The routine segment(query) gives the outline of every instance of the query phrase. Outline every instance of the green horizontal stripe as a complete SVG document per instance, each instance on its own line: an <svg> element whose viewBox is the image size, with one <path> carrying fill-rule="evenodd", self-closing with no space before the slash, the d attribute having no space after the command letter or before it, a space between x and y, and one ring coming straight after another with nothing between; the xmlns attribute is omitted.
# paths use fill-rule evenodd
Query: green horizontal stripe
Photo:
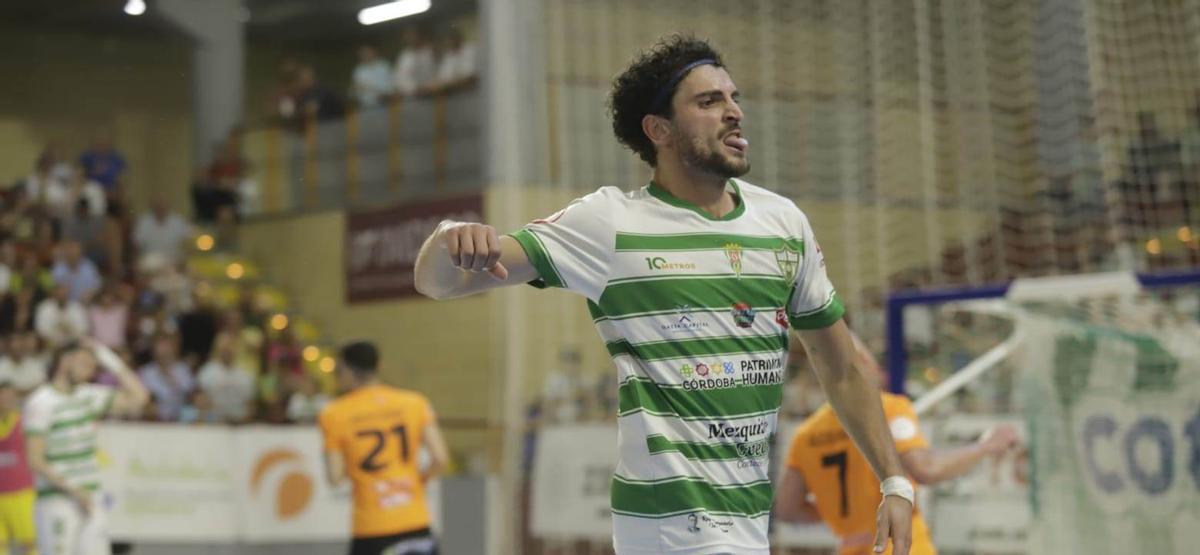
<svg viewBox="0 0 1200 555"><path fill-rule="evenodd" d="M744 250L779 250L787 248L803 253L804 249L803 239L797 238L789 238L770 236L755 236L713 233L655 235L649 234L617 233L615 251L676 251L723 250L727 244L738 244Z"/></svg>
<svg viewBox="0 0 1200 555"><path fill-rule="evenodd" d="M782 333L777 335L765 336L758 335L742 336L731 336L657 341L633 344L623 339L607 343L606 347L610 355L614 357L625 353L646 361L691 357L695 358L756 352L785 352L788 348L788 336Z"/></svg>
<svg viewBox="0 0 1200 555"><path fill-rule="evenodd" d="M548 286L561 288L566 286L563 281L544 246L536 235L527 229L521 229L509 235L519 243L530 262L538 272L540 280L535 280L531 285L542 287Z"/></svg>
<svg viewBox="0 0 1200 555"><path fill-rule="evenodd" d="M608 286L629 282L644 282L654 280L686 278L691 279L723 279L739 280L739 275L731 270L727 272L717 273L698 273L676 274L654 275L645 275L614 279L608 280L606 284ZM784 277L778 274L770 273L741 273L740 279L756 278L777 280L790 288L791 283L786 281Z"/></svg>
<svg viewBox="0 0 1200 555"><path fill-rule="evenodd" d="M716 487L699 478L684 477L677 479L647 483L628 483L615 476L612 482L612 511L627 514L657 516L686 513L695 510L704 510L709 513L752 517L770 510L772 501L772 489L769 481L756 482L751 484L727 487Z"/></svg>
<svg viewBox="0 0 1200 555"><path fill-rule="evenodd" d="M83 416L67 420L54 421L51 425L51 430L55 430L89 424L96 419L96 415L89 412L89 413Z"/></svg>
<svg viewBox="0 0 1200 555"><path fill-rule="evenodd" d="M37 495L40 496L65 495L64 492L56 488L37 488ZM75 487L93 492L100 490L100 485L97 483L88 483Z"/></svg>
<svg viewBox="0 0 1200 555"><path fill-rule="evenodd" d="M671 278L646 278L607 285L599 299L600 313L610 317L618 317L627 314L658 311L676 310L679 306L686 305L694 309L729 309L736 303L744 303L750 306L785 306L793 285L777 276L770 278L744 276L740 279L733 277L698 279L689 277Z"/></svg>
<svg viewBox="0 0 1200 555"><path fill-rule="evenodd" d="M829 326L835 323L843 317L845 310L840 298L835 294L827 305L818 311L801 316L789 315L789 321L792 327L798 329L821 329Z"/></svg>
<svg viewBox="0 0 1200 555"><path fill-rule="evenodd" d="M737 460L743 458L739 453L735 444L723 443L674 442L661 435L652 435L647 437L647 446L650 454L657 454L675 452L692 461L714 461ZM773 443L773 435L766 440L769 444Z"/></svg>
<svg viewBox="0 0 1200 555"><path fill-rule="evenodd" d="M61 454L55 454L48 452L45 457L48 462L56 463L77 461L86 459L95 455L95 448L89 448L83 450Z"/></svg>
<svg viewBox="0 0 1200 555"><path fill-rule="evenodd" d="M663 387L646 380L632 379L619 386L619 412L624 413L640 408L655 413L671 414L686 418L710 418L727 417L772 410L780 406L782 398L782 384L737 387L724 389L700 390L688 390L672 387Z"/></svg>

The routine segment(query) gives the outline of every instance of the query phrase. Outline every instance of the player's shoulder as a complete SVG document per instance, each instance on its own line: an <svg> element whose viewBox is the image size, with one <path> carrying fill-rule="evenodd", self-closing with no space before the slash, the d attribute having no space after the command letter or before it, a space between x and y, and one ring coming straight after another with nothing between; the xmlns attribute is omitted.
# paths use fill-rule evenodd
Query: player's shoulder
<svg viewBox="0 0 1200 555"><path fill-rule="evenodd" d="M798 441L822 431L838 423L836 416L830 404L826 403L803 420L793 433L793 440Z"/></svg>
<svg viewBox="0 0 1200 555"><path fill-rule="evenodd" d="M766 188L752 184L740 179L732 179L739 193L750 210L754 212L758 219L784 222L788 227L807 225L808 219L802 209L791 199Z"/></svg>
<svg viewBox="0 0 1200 555"><path fill-rule="evenodd" d="M29 395L24 404L26 409L31 408L41 408L53 405L59 402L62 396L49 384L43 384L34 389Z"/></svg>

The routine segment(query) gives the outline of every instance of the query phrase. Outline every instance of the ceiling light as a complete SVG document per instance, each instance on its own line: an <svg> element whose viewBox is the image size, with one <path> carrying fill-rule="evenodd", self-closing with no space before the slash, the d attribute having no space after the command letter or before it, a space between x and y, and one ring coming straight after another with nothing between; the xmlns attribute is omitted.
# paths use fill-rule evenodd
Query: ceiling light
<svg viewBox="0 0 1200 555"><path fill-rule="evenodd" d="M146 9L146 4L144 0L128 0L124 7L124 12L129 15L134 16L139 16L145 13Z"/></svg>
<svg viewBox="0 0 1200 555"><path fill-rule="evenodd" d="M431 0L398 0L362 9L358 15L358 21L364 25L370 25L391 20L422 13L430 9Z"/></svg>

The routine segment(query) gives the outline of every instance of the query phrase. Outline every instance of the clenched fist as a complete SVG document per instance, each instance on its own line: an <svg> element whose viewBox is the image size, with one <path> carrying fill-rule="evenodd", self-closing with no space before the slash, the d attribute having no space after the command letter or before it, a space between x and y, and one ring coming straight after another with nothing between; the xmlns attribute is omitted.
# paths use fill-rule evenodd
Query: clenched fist
<svg viewBox="0 0 1200 555"><path fill-rule="evenodd" d="M487 272L495 279L506 280L509 272L499 261L501 254L500 242L494 226L478 223L444 221L435 232L439 244L446 249L453 265L465 271L474 272Z"/></svg>

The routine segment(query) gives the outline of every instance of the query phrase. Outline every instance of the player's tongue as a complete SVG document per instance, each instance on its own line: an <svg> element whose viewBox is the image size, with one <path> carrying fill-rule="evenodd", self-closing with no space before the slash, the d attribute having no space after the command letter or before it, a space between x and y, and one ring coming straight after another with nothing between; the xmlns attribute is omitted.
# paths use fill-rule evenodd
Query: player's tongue
<svg viewBox="0 0 1200 555"><path fill-rule="evenodd" d="M738 135L731 134L726 137L723 142L726 145L739 150L743 150L748 147L749 143L746 139Z"/></svg>

